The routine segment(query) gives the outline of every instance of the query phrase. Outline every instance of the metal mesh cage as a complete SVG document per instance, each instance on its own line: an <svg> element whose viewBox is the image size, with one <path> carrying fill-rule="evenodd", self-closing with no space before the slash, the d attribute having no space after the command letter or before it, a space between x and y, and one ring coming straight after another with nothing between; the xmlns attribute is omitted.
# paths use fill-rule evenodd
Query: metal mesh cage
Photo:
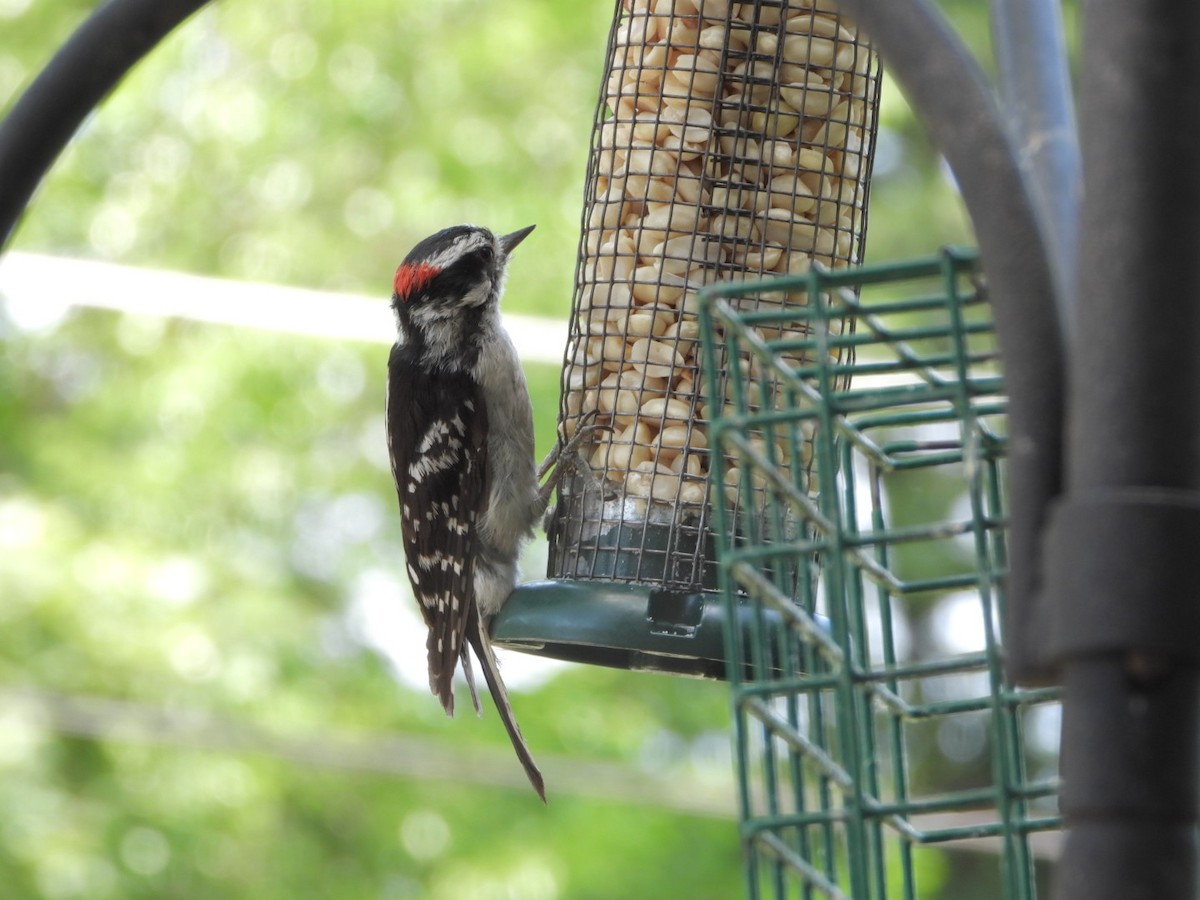
<svg viewBox="0 0 1200 900"><path fill-rule="evenodd" d="M1038 895L1037 860L1057 826L1057 706L1052 690L1017 690L1002 674L999 626L1005 559L1003 492L1005 403L989 318L971 254L951 253L929 261L708 289L702 299L702 329L711 396L731 395L733 403L712 425L713 446L736 459L733 490L763 494L765 504L741 504L741 515L716 506L723 598L749 622L746 632L728 631L728 673L734 693L742 832L752 897L906 898L944 896L1027 898ZM723 354L747 354L784 386L775 396L763 396L760 380L718 365ZM780 448L811 440L817 462L811 482L781 464ZM787 312L746 311L744 299L802 290L810 301ZM963 856L988 863L964 877Z"/></svg>
<svg viewBox="0 0 1200 900"><path fill-rule="evenodd" d="M614 16L587 177L584 215L560 419L568 435L587 417L607 426L585 451L590 466L563 481L551 530L550 577L648 583L689 590L715 589L708 482L713 460L706 427L715 412L701 397L697 292L706 284L806 271L813 259L833 268L858 262L863 238L879 82L876 57L829 0L621 0ZM753 365L748 357L729 365Z"/></svg>

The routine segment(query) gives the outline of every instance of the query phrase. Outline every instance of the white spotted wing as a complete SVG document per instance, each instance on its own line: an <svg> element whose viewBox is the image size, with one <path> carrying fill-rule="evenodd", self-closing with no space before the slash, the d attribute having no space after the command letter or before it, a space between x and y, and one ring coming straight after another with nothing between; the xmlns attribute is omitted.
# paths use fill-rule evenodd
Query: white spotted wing
<svg viewBox="0 0 1200 900"><path fill-rule="evenodd" d="M473 540L477 516L482 513L487 479L486 408L472 379L455 373L429 373L407 363L402 347L394 347L389 362L387 406L387 433L389 454L400 505L407 572L429 631L427 643L431 689L449 713L453 711L452 681L457 662L462 655L468 615L473 615Z"/></svg>

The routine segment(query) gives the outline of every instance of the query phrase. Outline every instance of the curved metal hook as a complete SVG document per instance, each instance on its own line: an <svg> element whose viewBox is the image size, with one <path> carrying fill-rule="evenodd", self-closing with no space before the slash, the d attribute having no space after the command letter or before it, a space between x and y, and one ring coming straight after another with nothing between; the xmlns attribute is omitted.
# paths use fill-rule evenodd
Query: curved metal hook
<svg viewBox="0 0 1200 900"><path fill-rule="evenodd" d="M989 285L1010 400L1010 565L1006 646L1010 676L1030 683L1050 679L1039 603L1041 538L1048 505L1062 490L1065 349L1056 305L1053 272L1035 204L986 77L938 9L926 0L842 0L841 6L876 43L888 69L953 172L973 223Z"/></svg>

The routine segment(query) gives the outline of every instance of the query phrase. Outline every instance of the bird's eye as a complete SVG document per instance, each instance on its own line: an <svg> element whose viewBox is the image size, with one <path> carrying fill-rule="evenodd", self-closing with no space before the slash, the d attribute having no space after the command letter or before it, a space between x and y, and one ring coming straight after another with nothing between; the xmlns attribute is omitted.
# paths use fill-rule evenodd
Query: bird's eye
<svg viewBox="0 0 1200 900"><path fill-rule="evenodd" d="M480 258L483 263L489 263L493 260L495 253L493 246L486 244L479 249L478 253Z"/></svg>

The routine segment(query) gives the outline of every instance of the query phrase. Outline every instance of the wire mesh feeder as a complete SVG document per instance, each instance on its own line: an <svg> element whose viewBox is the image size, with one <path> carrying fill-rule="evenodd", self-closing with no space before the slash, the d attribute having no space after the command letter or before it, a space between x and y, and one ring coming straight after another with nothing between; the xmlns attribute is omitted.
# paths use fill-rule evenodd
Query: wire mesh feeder
<svg viewBox="0 0 1200 900"><path fill-rule="evenodd" d="M703 299L702 329L712 397L733 397L711 430L714 447L735 458L737 503L715 506L724 603L746 619L747 631L729 631L729 676L733 685L743 839L752 897L913 898L918 897L1035 898L1039 881L1036 861L1060 823L1055 809L1057 710L1053 691L1020 691L1004 680L998 631L1005 557L1003 494L1005 404L986 303L977 288L973 256L954 252L929 261L708 289ZM775 372L783 395L763 393L763 381L717 364L724 352ZM812 484L784 464L780 446L796 451L811 439L816 459ZM780 312L761 311L761 297L803 291L811 302Z"/></svg>
<svg viewBox="0 0 1200 900"><path fill-rule="evenodd" d="M570 435L585 417L607 426L586 449L587 465L563 482L550 531L550 582L520 588L493 625L493 638L504 644L566 658L719 677L724 668L711 516L710 467L727 468L710 453L707 428L715 410L702 398L697 294L704 285L806 271L814 260L835 268L858 263L864 235L879 83L876 57L829 0L623 0L617 4L593 135L560 416L561 430ZM794 461L802 469L812 462L807 451ZM729 364L752 366L749 356Z"/></svg>

